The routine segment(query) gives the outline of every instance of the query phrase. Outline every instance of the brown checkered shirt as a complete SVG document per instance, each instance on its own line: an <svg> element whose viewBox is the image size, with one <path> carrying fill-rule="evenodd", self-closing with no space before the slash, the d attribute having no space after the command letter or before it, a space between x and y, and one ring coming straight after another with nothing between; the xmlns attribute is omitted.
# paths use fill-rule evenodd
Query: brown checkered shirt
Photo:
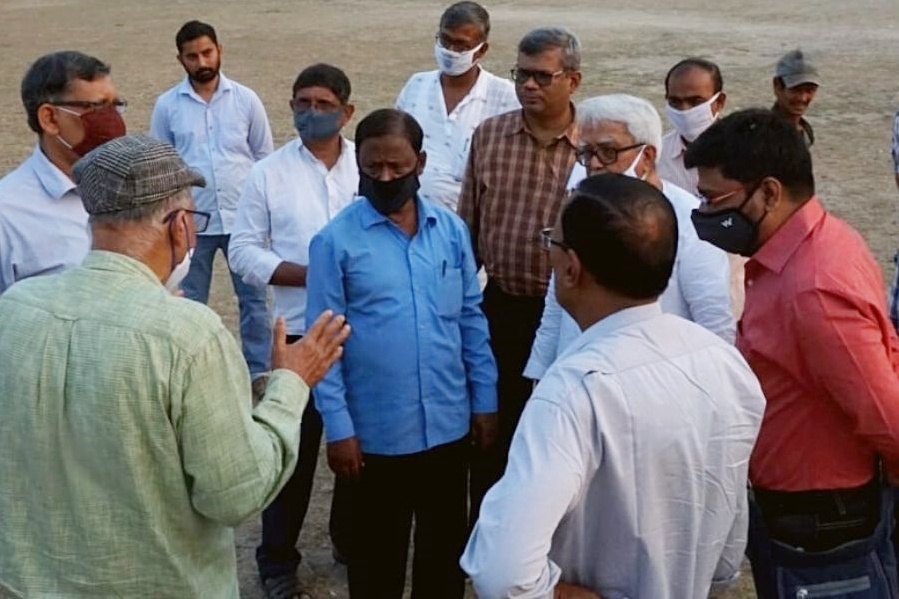
<svg viewBox="0 0 899 599"><path fill-rule="evenodd" d="M545 296L551 268L548 255L540 246L540 232L542 228L553 226L566 193L566 185L576 158L577 135L574 120L567 130L547 145L540 143L528 129L520 109L485 120L474 133L457 211L470 228L475 254L484 265L489 276L505 293L524 296Z"/></svg>

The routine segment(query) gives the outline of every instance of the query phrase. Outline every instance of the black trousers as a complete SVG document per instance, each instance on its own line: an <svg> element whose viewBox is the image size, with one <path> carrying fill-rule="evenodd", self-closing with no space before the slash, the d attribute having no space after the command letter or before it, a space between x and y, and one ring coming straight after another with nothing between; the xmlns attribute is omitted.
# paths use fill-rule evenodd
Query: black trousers
<svg viewBox="0 0 899 599"><path fill-rule="evenodd" d="M466 481L469 440L467 436L462 439L415 454L395 456L364 454L365 465L359 481L351 482L339 479L337 485L350 487L351 522L348 579L351 599L402 599L404 587L411 526L414 518L415 525L411 599L461 599L464 594L464 576L458 564L467 537L466 506Z"/></svg>
<svg viewBox="0 0 899 599"><path fill-rule="evenodd" d="M512 437L533 386L532 381L522 376L543 313L544 297L511 295L501 290L493 281L489 281L484 292L483 309L488 321L492 348L497 364L498 372L499 432L495 449L485 454L475 451L472 457L471 472L471 504L470 519L472 527L477 517L481 501L486 492L501 476L505 468Z"/></svg>
<svg viewBox="0 0 899 599"><path fill-rule="evenodd" d="M302 416L299 455L296 467L291 477L275 499L262 513L262 541L256 552L256 559L260 577L265 579L295 572L301 560L296 544L308 510L321 442L323 423L311 396ZM335 486L330 509L329 530L332 543L338 552L345 553L348 542L349 508L346 490ZM287 343L293 343L302 337L297 335L287 335Z"/></svg>

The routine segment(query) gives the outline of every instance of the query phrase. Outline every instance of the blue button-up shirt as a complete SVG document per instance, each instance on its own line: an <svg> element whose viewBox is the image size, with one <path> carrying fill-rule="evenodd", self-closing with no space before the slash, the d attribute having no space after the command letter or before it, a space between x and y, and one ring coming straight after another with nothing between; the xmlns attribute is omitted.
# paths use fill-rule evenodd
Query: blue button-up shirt
<svg viewBox="0 0 899 599"><path fill-rule="evenodd" d="M253 164L273 151L272 133L262 102L252 90L220 74L219 86L208 103L196 93L187 78L161 95L157 100L150 120L150 135L173 145L188 165L202 174L208 183L205 188L193 187L194 200L198 210L210 212L212 216L204 235L230 234L234 223L239 198L246 177Z"/></svg>
<svg viewBox="0 0 899 599"><path fill-rule="evenodd" d="M48 159L38 145L31 156L18 167L0 180L0 294L17 281L31 276L50 273L80 264L89 250L91 241L88 225L88 217L74 182Z"/></svg>
<svg viewBox="0 0 899 599"><path fill-rule="evenodd" d="M322 415L328 442L357 436L364 453L391 455L417 453L461 438L469 432L471 414L496 412L496 365L490 349L488 327L480 306L482 300L468 232L460 218L441 206L418 199L418 231L410 238L386 217L377 212L367 200L352 203L335 218L311 241L308 285L307 326L326 308L345 314L352 329L342 358L315 388L315 403Z"/></svg>

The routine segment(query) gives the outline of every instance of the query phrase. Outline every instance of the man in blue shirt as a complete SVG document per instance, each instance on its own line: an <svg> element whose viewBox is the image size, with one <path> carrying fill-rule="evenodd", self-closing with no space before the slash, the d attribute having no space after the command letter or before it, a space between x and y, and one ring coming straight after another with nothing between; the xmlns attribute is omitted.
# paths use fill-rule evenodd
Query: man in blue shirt
<svg viewBox="0 0 899 599"><path fill-rule="evenodd" d="M188 165L202 174L209 184L205 189L193 191L197 209L211 214L207 230L199 235L188 275L183 282L185 297L207 303L215 253L220 249L227 260L230 235L235 219L238 200L247 174L254 163L272 152L273 144L269 123L262 102L252 90L227 78L220 72L221 50L214 28L206 23L191 21L182 26L176 36L179 62L187 73L187 78L158 97L151 117L149 134L173 145ZM266 289L247 284L232 271L232 282L238 299L242 348L253 381L254 396L261 396L269 363L271 332L266 303Z"/></svg>
<svg viewBox="0 0 899 599"><path fill-rule="evenodd" d="M425 159L422 129L410 115L390 108L373 112L359 123L355 136L362 200L349 205L312 240L307 281L307 315L329 308L344 314L355 330L341 360L316 388L316 405L324 420L329 464L342 484L350 486L351 520L348 579L352 599L402 598L411 523L415 519L415 554L413 566L413 597L460 599L465 585L457 562L466 538L466 480L469 446L472 441L482 450L492 444L496 433L496 375L467 226L454 213L417 195Z"/></svg>

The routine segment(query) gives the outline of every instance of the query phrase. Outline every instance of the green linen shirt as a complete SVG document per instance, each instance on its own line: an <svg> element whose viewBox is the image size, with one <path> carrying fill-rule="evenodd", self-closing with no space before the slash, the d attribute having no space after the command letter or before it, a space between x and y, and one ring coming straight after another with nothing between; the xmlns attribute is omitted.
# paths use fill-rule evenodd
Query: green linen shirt
<svg viewBox="0 0 899 599"><path fill-rule="evenodd" d="M0 596L55 597L124 597L221 598L238 596L233 527L268 504L292 474L297 458L301 415L310 393L302 378L287 370L275 370L263 400L252 409L249 375L236 342L213 311L199 303L170 295L146 265L119 254L93 250L82 265L58 275L28 279L11 287L0 299L0 569Z"/></svg>

